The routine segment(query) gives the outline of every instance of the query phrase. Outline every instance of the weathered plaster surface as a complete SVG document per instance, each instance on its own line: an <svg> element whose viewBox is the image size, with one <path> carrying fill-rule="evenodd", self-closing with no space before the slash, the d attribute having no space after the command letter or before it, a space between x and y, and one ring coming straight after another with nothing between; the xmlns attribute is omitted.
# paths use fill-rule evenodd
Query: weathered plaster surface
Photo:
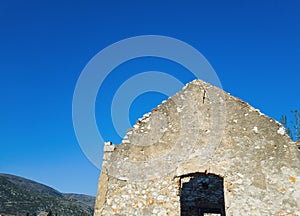
<svg viewBox="0 0 300 216"><path fill-rule="evenodd" d="M212 173L224 179L225 215L300 215L300 154L296 145L285 133L281 125L274 120L264 115L246 103L200 80L196 80L190 83L182 90L139 120L133 128L128 131L121 145L116 146L106 142L103 167L100 179L94 215L180 215L180 199L181 181L184 176L195 173Z"/></svg>

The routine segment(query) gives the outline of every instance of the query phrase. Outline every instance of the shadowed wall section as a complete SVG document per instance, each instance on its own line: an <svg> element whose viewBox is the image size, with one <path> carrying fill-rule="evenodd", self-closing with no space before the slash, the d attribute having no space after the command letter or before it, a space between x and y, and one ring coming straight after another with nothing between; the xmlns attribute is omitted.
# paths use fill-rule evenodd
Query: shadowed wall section
<svg viewBox="0 0 300 216"><path fill-rule="evenodd" d="M223 183L223 178L213 174L195 173L197 174L192 174L181 177L180 203L181 211L181 216L202 216L206 213L215 213L216 215L220 215L225 216L224 194Z"/></svg>

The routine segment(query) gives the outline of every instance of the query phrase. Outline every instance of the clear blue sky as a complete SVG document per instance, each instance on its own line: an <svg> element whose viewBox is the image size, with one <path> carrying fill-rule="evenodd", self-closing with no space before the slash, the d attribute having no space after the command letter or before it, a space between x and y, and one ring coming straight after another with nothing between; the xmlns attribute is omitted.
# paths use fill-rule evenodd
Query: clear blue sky
<svg viewBox="0 0 300 216"><path fill-rule="evenodd" d="M278 120L282 114L289 114L291 109L300 109L299 89L300 73L300 4L297 0L251 1L204 1L200 0L176 1L148 1L50 0L41 1L27 0L5 0L0 2L0 97L1 101L0 112L0 172L15 174L41 182L64 192L73 192L95 195L97 191L97 183L99 172L84 156L77 141L72 124L72 98L76 82L82 70L91 58L106 46L128 37L147 34L165 35L185 41L200 51L208 60L216 71L225 90L246 101L266 114ZM131 110L131 121L164 99L161 95L152 94L152 100L147 99L147 94L136 101ZM132 67L124 65L123 70L150 68L155 64L157 69L166 70L172 74L173 66L154 60L132 63ZM105 133L105 139L118 143L121 139L108 129ZM101 111L96 110L96 115L107 115Z"/></svg>

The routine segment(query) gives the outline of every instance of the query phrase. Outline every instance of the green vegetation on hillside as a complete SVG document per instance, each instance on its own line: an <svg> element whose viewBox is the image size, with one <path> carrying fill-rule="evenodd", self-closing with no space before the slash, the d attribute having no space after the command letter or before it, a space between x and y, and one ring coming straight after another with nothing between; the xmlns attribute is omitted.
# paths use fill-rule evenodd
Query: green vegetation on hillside
<svg viewBox="0 0 300 216"><path fill-rule="evenodd" d="M74 216L79 215L93 215L93 209L92 204L81 202L80 197L82 196L86 199L88 199L86 195L80 195L75 196L65 195L51 188L41 184L22 178L10 175L0 174L0 214L18 215L22 216L27 215L36 215L40 212L46 212L51 215L55 216L56 215ZM95 199L91 197L88 201Z"/></svg>

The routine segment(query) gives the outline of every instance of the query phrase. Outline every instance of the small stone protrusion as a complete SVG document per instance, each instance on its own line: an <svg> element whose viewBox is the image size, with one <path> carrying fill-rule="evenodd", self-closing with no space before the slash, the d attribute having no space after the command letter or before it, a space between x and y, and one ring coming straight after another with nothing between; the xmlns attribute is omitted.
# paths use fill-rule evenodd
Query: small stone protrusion
<svg viewBox="0 0 300 216"><path fill-rule="evenodd" d="M116 145L112 144L112 142L104 142L104 152L113 152L115 148L115 146Z"/></svg>
<svg viewBox="0 0 300 216"><path fill-rule="evenodd" d="M277 131L278 134L283 135L285 134L285 130L284 127L280 127Z"/></svg>
<svg viewBox="0 0 300 216"><path fill-rule="evenodd" d="M256 125L252 130L256 133L258 133L258 129Z"/></svg>

